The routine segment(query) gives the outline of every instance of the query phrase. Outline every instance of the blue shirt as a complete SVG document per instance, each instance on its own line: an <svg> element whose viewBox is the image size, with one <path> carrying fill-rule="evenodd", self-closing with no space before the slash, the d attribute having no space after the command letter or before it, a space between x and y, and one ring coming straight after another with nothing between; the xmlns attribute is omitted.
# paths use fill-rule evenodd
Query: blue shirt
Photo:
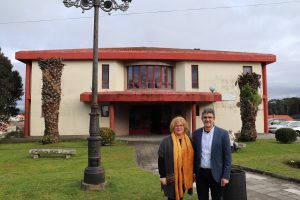
<svg viewBox="0 0 300 200"><path fill-rule="evenodd" d="M201 168L211 168L211 151L213 136L214 130L214 126L208 133L203 130L202 137L201 147L202 145L201 154Z"/></svg>

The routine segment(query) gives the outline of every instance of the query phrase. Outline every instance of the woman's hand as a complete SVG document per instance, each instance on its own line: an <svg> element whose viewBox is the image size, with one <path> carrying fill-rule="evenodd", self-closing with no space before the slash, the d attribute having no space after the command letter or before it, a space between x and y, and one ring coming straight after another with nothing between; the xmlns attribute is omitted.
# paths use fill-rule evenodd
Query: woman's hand
<svg viewBox="0 0 300 200"><path fill-rule="evenodd" d="M162 185L167 185L167 179L164 177L159 179L161 180L160 181Z"/></svg>

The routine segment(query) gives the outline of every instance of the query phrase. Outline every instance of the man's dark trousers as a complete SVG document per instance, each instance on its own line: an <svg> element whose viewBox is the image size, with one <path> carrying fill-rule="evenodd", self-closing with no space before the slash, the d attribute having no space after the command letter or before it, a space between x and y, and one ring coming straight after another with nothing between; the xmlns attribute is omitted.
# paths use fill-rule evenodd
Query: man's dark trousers
<svg viewBox="0 0 300 200"><path fill-rule="evenodd" d="M212 173L210 169L208 169L200 168L198 174L197 172L196 181L197 191L198 199L201 200L209 200L209 188L211 188L211 192L212 200L221 200L222 194L221 184L215 181L212 175Z"/></svg>

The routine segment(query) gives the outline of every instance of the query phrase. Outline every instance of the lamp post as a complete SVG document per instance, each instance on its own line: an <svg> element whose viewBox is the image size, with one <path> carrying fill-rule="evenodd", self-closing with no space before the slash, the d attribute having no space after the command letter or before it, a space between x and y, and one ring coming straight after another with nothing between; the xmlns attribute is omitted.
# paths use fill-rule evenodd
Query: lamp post
<svg viewBox="0 0 300 200"><path fill-rule="evenodd" d="M125 11L129 8L129 4L132 0L122 0L123 4L119 4L114 0L63 0L63 2L66 7L70 7L75 6L76 8L80 7L83 12L92 8L94 8L94 16L93 51L93 59L92 82L92 98L90 118L89 133L89 137L87 138L88 144L88 165L85 169L84 174L84 179L81 183L81 188L85 190L101 190L104 188L105 180L105 174L104 169L100 166L101 162L101 153L100 151L101 139L99 131L99 110L97 94L98 88L98 36L99 14L99 8L104 11L107 12L120 9L120 10Z"/></svg>

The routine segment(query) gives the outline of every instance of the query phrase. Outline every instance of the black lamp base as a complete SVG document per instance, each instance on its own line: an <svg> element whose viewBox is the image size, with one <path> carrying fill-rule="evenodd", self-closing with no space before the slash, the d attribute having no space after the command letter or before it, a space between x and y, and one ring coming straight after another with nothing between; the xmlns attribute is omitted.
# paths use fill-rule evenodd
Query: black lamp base
<svg viewBox="0 0 300 200"><path fill-rule="evenodd" d="M81 189L85 190L94 191L99 191L104 190L105 184L105 173L103 168L99 167L87 167L84 172L84 180L82 180L81 185Z"/></svg>

